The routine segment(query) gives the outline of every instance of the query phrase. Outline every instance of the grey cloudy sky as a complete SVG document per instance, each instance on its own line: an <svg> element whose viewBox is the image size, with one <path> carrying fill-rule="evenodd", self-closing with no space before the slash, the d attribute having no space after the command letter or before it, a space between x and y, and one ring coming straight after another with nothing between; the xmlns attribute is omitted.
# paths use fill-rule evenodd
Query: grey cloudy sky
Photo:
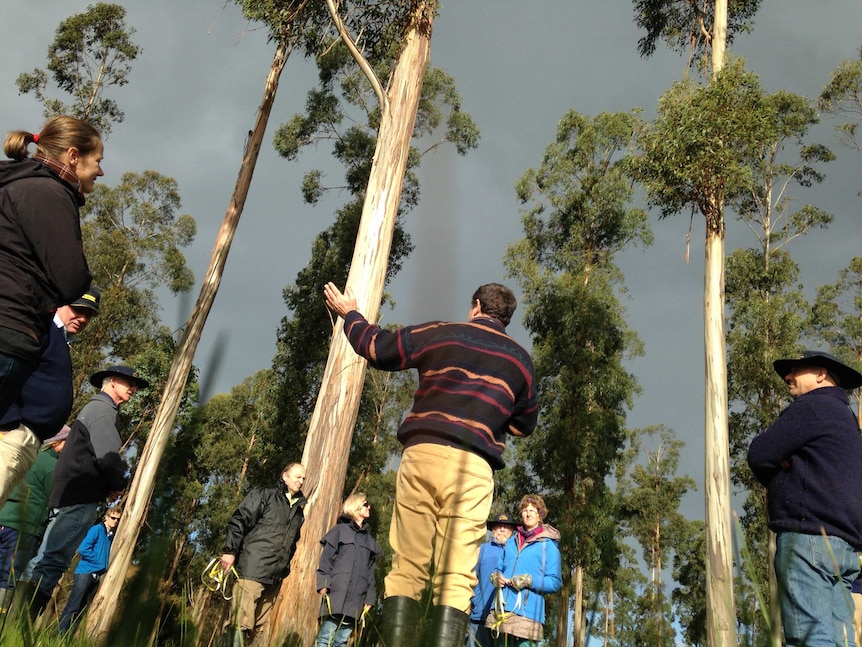
<svg viewBox="0 0 862 647"><path fill-rule="evenodd" d="M454 76L467 110L483 131L479 148L463 158L443 148L422 160L422 203L407 219L417 249L389 288L398 306L386 316L399 323L463 318L474 286L489 281L515 282L503 275L502 255L522 234L513 184L528 167L537 166L561 116L571 108L588 115L641 108L651 116L659 96L685 71L683 58L662 50L646 61L638 58L631 2L627 0L487 1L443 2L434 30L431 61ZM263 29L246 23L235 6L216 0L127 0L128 19L143 50L124 89L110 91L127 116L106 141L104 182L115 185L123 172L153 169L178 180L185 211L198 221L198 237L186 256L200 280L234 185L245 137L252 125L274 49ZM225 391L271 362L279 320L286 314L280 292L308 261L311 241L330 223L341 196L315 208L302 204L298 188L304 171L329 160L325 148L304 154L296 164L279 159L269 144L275 127L303 109L306 93L317 78L312 64L297 57L286 64L264 147L217 299L195 361L206 372L215 340L226 334L226 353L214 383L216 392ZM652 222L656 239L651 249L629 251L619 260L626 274L628 321L644 341L646 354L629 365L644 389L628 419L632 426L665 423L688 443L682 468L697 480L701 489L688 504L702 507L703 449L703 347L702 336L703 218L694 219L690 264L684 264L687 217ZM731 51L745 57L768 91L785 90L816 97L841 59L855 58L862 39L862 4L857 0L764 0L753 33L739 36ZM815 232L795 242L790 251L802 266L802 281L811 294L818 285L831 282L859 251L859 155L840 147L828 122L817 133L840 156L827 170L827 182L796 197L836 214L830 230ZM13 82L19 73L45 66L47 48L60 21L94 3L80 0L4 0L0 9L1 74L0 115L3 129L38 129L43 120L34 98L18 96ZM185 304L164 299L164 321L174 328L181 326L198 289ZM728 250L755 243L743 224L729 221ZM520 325L511 326L512 334L525 344L530 342Z"/></svg>

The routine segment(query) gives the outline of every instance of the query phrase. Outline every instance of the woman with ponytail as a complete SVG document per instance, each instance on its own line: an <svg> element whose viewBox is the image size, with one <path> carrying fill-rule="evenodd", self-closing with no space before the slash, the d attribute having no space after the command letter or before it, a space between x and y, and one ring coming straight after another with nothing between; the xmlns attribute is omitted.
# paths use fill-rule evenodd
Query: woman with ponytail
<svg viewBox="0 0 862 647"><path fill-rule="evenodd" d="M39 361L42 343L48 332L56 309L77 299L89 289L91 277L83 251L79 211L84 202L84 194L93 191L95 179L103 174L101 167L103 146L100 134L86 122L67 116L56 116L47 121L40 132L14 131L7 133L3 151L10 160L0 162L0 418L17 398L22 386ZM17 481L34 461L40 444L38 437L22 423L14 429L0 429L0 463L6 468L0 472L0 493L6 490L5 478ZM35 144L35 153L30 157L30 144Z"/></svg>

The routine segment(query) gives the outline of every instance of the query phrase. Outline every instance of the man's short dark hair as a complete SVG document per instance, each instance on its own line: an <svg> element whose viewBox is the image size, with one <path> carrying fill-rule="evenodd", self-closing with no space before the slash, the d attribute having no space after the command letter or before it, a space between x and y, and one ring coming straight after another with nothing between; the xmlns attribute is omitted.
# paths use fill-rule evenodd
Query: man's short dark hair
<svg viewBox="0 0 862 647"><path fill-rule="evenodd" d="M517 306L516 298L510 289L498 283L489 283L479 287L473 295L471 303L475 303L477 299L481 306L482 313L492 317L500 321L504 327L508 325Z"/></svg>

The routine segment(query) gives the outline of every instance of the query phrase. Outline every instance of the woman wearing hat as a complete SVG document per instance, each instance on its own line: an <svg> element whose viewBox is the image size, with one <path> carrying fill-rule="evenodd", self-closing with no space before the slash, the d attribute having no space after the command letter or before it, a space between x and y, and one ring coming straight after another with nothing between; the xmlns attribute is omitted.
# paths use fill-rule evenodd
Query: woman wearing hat
<svg viewBox="0 0 862 647"><path fill-rule="evenodd" d="M474 589L474 594L471 602L470 625L467 647L491 647L493 643L490 630L483 625L493 605L496 588L490 580L490 576L496 569L504 547L515 531L518 525L507 513L497 515L487 522L487 527L491 534L491 539L480 546L478 561L475 570L478 581Z"/></svg>
<svg viewBox="0 0 862 647"><path fill-rule="evenodd" d="M850 585L861 571L857 551L862 550L862 480L858 477L862 458L862 439L857 421L850 409L847 390L862 386L862 375L830 354L819 351L806 351L799 357L774 361L774 369L787 385L793 401L766 430L753 439L748 450L748 462L755 476L766 489L769 527L777 536L774 562L786 645L855 645Z"/></svg>

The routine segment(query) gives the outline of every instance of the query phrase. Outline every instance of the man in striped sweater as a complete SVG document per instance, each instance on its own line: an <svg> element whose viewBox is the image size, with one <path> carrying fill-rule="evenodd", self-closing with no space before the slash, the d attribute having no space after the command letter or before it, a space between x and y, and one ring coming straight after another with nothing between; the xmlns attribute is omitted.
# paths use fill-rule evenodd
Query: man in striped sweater
<svg viewBox="0 0 862 647"><path fill-rule="evenodd" d="M504 332L516 307L515 297L507 287L494 283L481 286L473 295L466 323L434 322L388 331L368 322L356 309L356 299L349 288L343 293L330 282L323 288L327 305L344 319L344 330L354 350L375 368L388 371L417 369L419 381L411 410L397 432L404 449L397 476L395 505L390 531L390 544L394 552L391 571L386 577L382 628L385 647L413 646L420 612L419 600L433 570L432 646L462 645L469 619L468 612L476 579L472 570L484 537L493 494L493 470L504 467L502 456L507 434L521 438L534 432L539 408L531 355Z"/></svg>

